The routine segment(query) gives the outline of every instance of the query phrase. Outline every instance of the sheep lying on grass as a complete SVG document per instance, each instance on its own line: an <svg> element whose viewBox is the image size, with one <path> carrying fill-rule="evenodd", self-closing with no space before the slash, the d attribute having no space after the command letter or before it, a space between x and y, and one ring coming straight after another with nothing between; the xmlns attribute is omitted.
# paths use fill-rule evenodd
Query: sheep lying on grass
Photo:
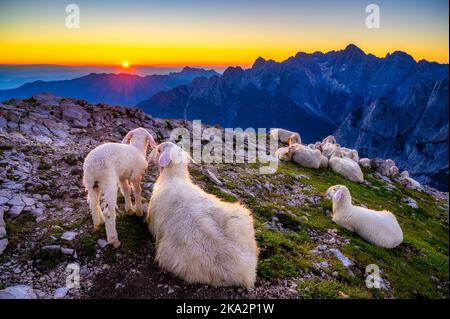
<svg viewBox="0 0 450 319"><path fill-rule="evenodd" d="M96 229L105 223L106 218L106 228L107 240L116 248L120 246L115 225L116 214L115 210L117 202L117 191L119 186L125 200L125 210L129 213L135 212L137 216L142 216L143 212L141 200L141 179L148 165L146 158L147 148L148 145L155 149L156 144L153 138L147 130L143 128L138 128L129 132L125 137L121 143L106 143L99 146L92 150L87 156L84 162L83 168L84 172L83 177L83 183L88 193L87 197L93 220L94 226ZM133 210L130 194L131 190L130 183L131 181L135 199L135 207ZM104 194L105 208L103 213L100 205L100 198L102 193Z"/></svg>
<svg viewBox="0 0 450 319"><path fill-rule="evenodd" d="M341 149L336 149L333 153L328 163L332 170L346 178L352 181L361 183L364 179L363 174L359 165L355 162L349 158L343 156Z"/></svg>
<svg viewBox="0 0 450 319"><path fill-rule="evenodd" d="M303 145L295 144L290 146L293 152L292 158L292 162L308 168L313 168L317 169L320 167L322 158L320 151Z"/></svg>
<svg viewBox="0 0 450 319"><path fill-rule="evenodd" d="M386 248L393 248L401 244L403 240L403 233L394 215L388 211L377 211L352 205L351 195L347 187L340 185L336 185L329 188L326 194L333 202L333 222L357 234L367 241L375 245Z"/></svg>
<svg viewBox="0 0 450 319"><path fill-rule="evenodd" d="M228 203L220 201L217 197L205 192L191 181L188 169L189 155L176 145L169 142L163 142L153 151L150 157L152 161L160 165L160 175L155 183L149 206L147 218L148 225L156 240L156 259L160 267L175 274L188 282L208 284L215 286L237 286L252 287L255 281L258 249L256 244L253 225L253 221L250 211L238 203Z"/></svg>
<svg viewBox="0 0 450 319"><path fill-rule="evenodd" d="M271 138L275 139L283 143L287 144L288 142L288 138L292 135L296 135L298 138L298 143L301 143L301 139L299 134L288 130L279 128L274 128L276 129L271 129L270 134Z"/></svg>

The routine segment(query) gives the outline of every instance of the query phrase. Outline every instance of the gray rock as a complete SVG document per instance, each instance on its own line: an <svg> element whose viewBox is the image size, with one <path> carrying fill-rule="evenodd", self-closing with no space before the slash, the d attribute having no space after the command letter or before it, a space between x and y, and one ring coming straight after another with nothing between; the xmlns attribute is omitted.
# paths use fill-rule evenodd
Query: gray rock
<svg viewBox="0 0 450 319"><path fill-rule="evenodd" d="M12 206L9 210L8 212L10 216L14 218L20 215L22 212L24 208L24 206L20 206L16 205L17 206Z"/></svg>
<svg viewBox="0 0 450 319"><path fill-rule="evenodd" d="M0 226L0 239L4 238L5 236L6 238L6 230L4 226Z"/></svg>
<svg viewBox="0 0 450 319"><path fill-rule="evenodd" d="M64 232L62 236L61 235L61 239L67 240L68 241L72 241L77 235L77 233L75 232L67 231L69 232Z"/></svg>
<svg viewBox="0 0 450 319"><path fill-rule="evenodd" d="M7 238L2 238L4 239L0 239L0 254L2 254L5 250L7 247L8 243L9 243Z"/></svg>
<svg viewBox="0 0 450 319"><path fill-rule="evenodd" d="M353 263L349 258L348 258L341 253L339 249L333 248L329 249L330 254L331 253L337 258L341 261L344 266L345 267L347 268L354 264Z"/></svg>
<svg viewBox="0 0 450 319"><path fill-rule="evenodd" d="M61 247L61 252L66 255L73 255L75 251L74 249L63 247Z"/></svg>
<svg viewBox="0 0 450 319"><path fill-rule="evenodd" d="M54 299L59 299L64 298L67 294L69 290L69 288L63 287L56 289L54 293Z"/></svg>
<svg viewBox="0 0 450 319"><path fill-rule="evenodd" d="M31 286L22 285L18 285L16 286L12 286L2 290L0 290L0 299L37 299L37 295L36 294Z"/></svg>
<svg viewBox="0 0 450 319"><path fill-rule="evenodd" d="M42 250L46 250L53 251L60 250L61 248L61 246L59 245L46 245L42 247Z"/></svg>
<svg viewBox="0 0 450 319"><path fill-rule="evenodd" d="M97 244L101 247L99 248L103 248L105 247L109 244L106 240L102 239L98 239L97 242Z"/></svg>

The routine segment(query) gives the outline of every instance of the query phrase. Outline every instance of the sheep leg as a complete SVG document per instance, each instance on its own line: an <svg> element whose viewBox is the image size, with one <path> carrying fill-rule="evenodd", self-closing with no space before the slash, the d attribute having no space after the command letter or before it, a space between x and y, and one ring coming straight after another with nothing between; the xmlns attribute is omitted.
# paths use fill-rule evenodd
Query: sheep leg
<svg viewBox="0 0 450 319"><path fill-rule="evenodd" d="M88 190L88 200L91 213L93 219L94 229L96 230L102 225L105 223L100 205L100 191L97 187L96 189L92 189Z"/></svg>
<svg viewBox="0 0 450 319"><path fill-rule="evenodd" d="M136 215L140 217L143 216L143 212L141 194L141 177L136 177L131 180L133 186L133 190L135 201L135 209Z"/></svg>
<svg viewBox="0 0 450 319"><path fill-rule="evenodd" d="M133 213L133 209L131 201L131 188L129 183L128 180L124 180L119 182L121 183L119 184L121 192L125 200L125 210L127 214L132 215Z"/></svg>
<svg viewBox="0 0 450 319"><path fill-rule="evenodd" d="M113 184L108 186L104 192L104 196L106 205L104 213L105 217L105 224L106 228L107 240L110 243L116 248L120 247L120 243L118 239L118 235L116 229L116 213L115 209L117 202L117 184Z"/></svg>

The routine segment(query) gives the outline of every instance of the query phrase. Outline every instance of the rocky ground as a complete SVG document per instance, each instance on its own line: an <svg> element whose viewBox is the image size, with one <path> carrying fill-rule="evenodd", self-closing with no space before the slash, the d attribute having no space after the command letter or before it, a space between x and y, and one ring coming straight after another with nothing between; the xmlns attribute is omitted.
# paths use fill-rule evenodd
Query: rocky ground
<svg viewBox="0 0 450 319"><path fill-rule="evenodd" d="M160 270L154 261L154 242L142 218L123 214L123 198L119 197L117 227L122 246L116 250L106 243L104 230L94 232L81 180L83 158L96 146L107 141L120 141L129 130L141 126L147 128L160 142L167 139L172 129L180 126L192 129L188 121L155 119L138 110L104 105L90 105L85 101L68 99L42 94L26 100L15 99L0 103L0 297L15 296L38 298L368 298L414 297L448 298L448 195L428 188L421 192L407 190L399 182L372 171L364 170L366 181L362 186L345 180L330 171L303 169L293 164L282 164L275 175L259 175L257 164L220 164L190 168L194 181L207 191L227 201L240 201L249 207L254 214L257 240L260 248L257 283L254 289L230 288L213 288L202 285L190 285ZM345 184L350 188L356 204L389 209L396 214L405 233L405 243L391 251L373 247L330 221L331 203L323 197L326 188L336 183ZM381 273L381 289L365 288L365 267L369 264L379 264ZM144 177L143 185L145 202L150 198L152 187L158 175L158 168L150 167ZM79 268L80 287L68 289L65 282L71 273L70 267Z"/></svg>

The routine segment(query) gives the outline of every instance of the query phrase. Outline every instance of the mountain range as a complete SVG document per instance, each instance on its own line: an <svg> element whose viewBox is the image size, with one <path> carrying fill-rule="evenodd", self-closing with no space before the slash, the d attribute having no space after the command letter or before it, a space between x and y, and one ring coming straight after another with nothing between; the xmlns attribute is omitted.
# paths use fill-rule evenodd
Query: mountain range
<svg viewBox="0 0 450 319"><path fill-rule="evenodd" d="M306 143L317 141L329 134L335 134L340 144L359 150L361 156L373 157L378 156L394 159L400 168L409 170L412 175L420 181L442 189L448 189L448 65L422 60L417 62L407 53L396 51L381 58L364 52L355 45L350 44L344 50L308 54L301 52L282 62L258 58L251 68L245 70L239 67L231 67L225 70L222 76L203 77L194 79L191 83L158 93L137 105L144 111L157 117L171 118L200 119L205 123L212 124L218 123L226 127L281 127L298 131Z"/></svg>
<svg viewBox="0 0 450 319"><path fill-rule="evenodd" d="M116 105L128 106L133 105L153 95L158 92L171 89L175 87L189 83L195 78L201 76L208 77L219 74L213 70L185 67L181 72L172 72L166 75L154 75L142 76L124 73L119 74L109 73L93 73L77 78L69 80L49 81L36 81L25 84L15 89L0 90L0 101L12 98L28 98L35 94L45 92L50 92L54 94L67 97L84 99L91 103L106 103Z"/></svg>

